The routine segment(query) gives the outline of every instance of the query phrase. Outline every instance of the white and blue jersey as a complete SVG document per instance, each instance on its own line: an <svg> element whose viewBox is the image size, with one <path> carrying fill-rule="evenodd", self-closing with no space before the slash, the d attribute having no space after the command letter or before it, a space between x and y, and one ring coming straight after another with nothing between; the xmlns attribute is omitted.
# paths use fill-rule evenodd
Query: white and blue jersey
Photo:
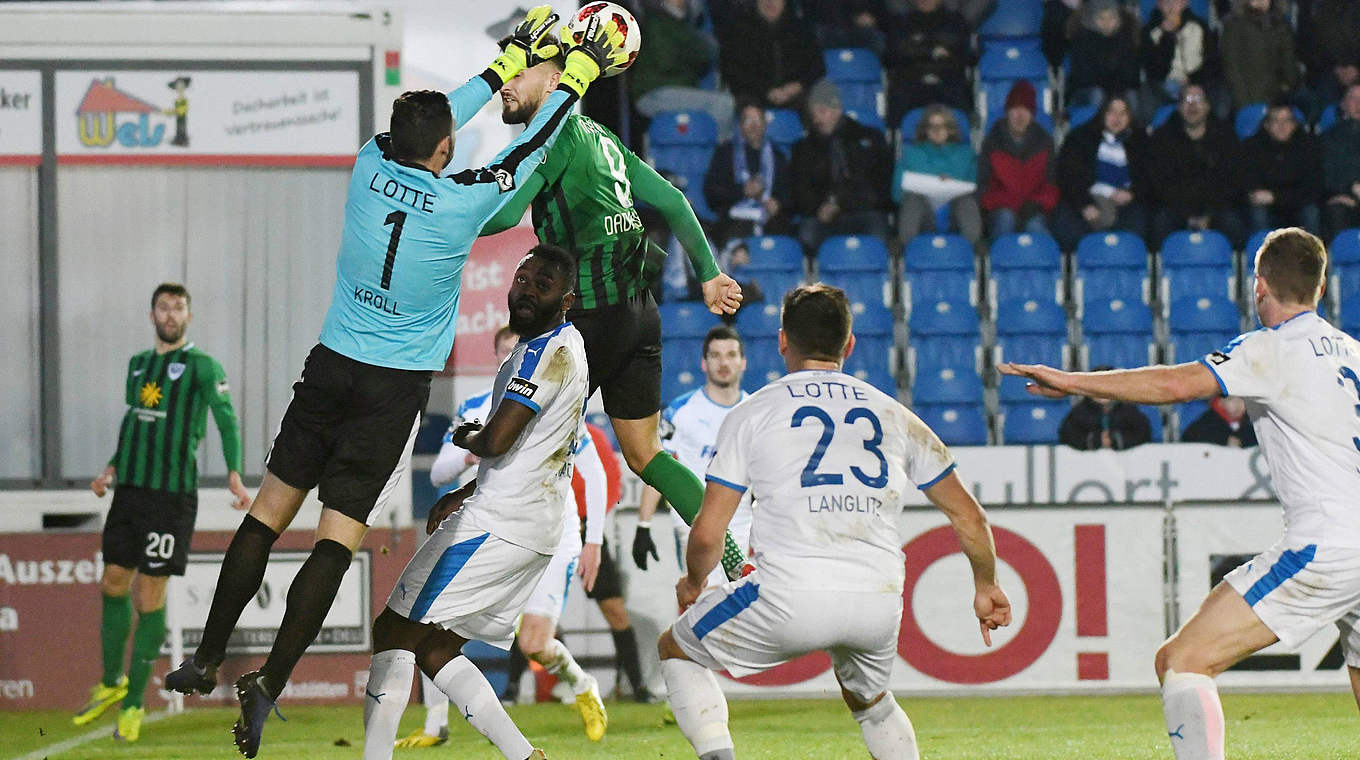
<svg viewBox="0 0 1360 760"><path fill-rule="evenodd" d="M377 366L411 370L435 370L443 367L453 344L462 270L472 244L484 224L543 161L577 98L561 89L552 93L523 133L503 149L488 167L460 171L444 179L425 167L403 163L391 154L390 135L380 133L358 152L347 195L344 228L338 256L336 284L319 342L346 357ZM470 80L449 96L455 127L464 125L491 97L500 84L488 80L488 72Z"/></svg>
<svg viewBox="0 0 1360 760"><path fill-rule="evenodd" d="M484 423L490 418L492 388L482 392L466 398L457 408L455 417L443 437L440 450L430 470L431 481L439 496L464 485L475 475L476 470L467 464L468 451L453 443L453 434L457 427L466 422L478 421Z"/></svg>
<svg viewBox="0 0 1360 760"><path fill-rule="evenodd" d="M807 370L791 373L759 390L728 414L720 429L706 480L752 494L757 504L750 536L756 566L764 582L783 589L813 589L839 591L902 590L905 573L898 524L906 488L928 488L953 470L953 459L936 434L904 406L864 381L838 371Z"/></svg>
<svg viewBox="0 0 1360 760"><path fill-rule="evenodd" d="M712 457L720 426L736 405L726 406L713 401L701 387L678 396L661 411L660 430L663 448L702 480ZM729 531L738 545L744 552L749 550L749 537L752 518L751 497L745 494L729 524ZM676 532L682 539L688 536L689 527L676 511L671 510ZM720 583L726 578L719 567L713 575L715 581ZM738 403L748 398L749 394L742 390Z"/></svg>

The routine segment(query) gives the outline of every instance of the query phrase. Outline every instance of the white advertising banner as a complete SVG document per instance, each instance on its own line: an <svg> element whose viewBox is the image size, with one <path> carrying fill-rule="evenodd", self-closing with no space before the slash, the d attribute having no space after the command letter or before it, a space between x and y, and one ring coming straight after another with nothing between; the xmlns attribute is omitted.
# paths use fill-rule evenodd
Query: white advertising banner
<svg viewBox="0 0 1360 760"><path fill-rule="evenodd" d="M1175 511L1178 572L1177 607L1181 623L1195 612L1205 595L1230 571L1276 543L1284 534L1280 506L1235 506L1178 506ZM1346 686L1349 682L1340 648L1339 633L1335 625L1326 625L1293 651L1277 643L1250 657L1217 678L1224 686L1277 687Z"/></svg>
<svg viewBox="0 0 1360 760"><path fill-rule="evenodd" d="M0 165L9 164L37 165L42 149L42 96L40 71L0 70Z"/></svg>
<svg viewBox="0 0 1360 760"><path fill-rule="evenodd" d="M228 654L261 654L269 651L284 614L288 588L310 553L303 551L276 551L271 554L261 587L244 610L228 643ZM358 551L354 556L318 635L308 652L368 652L371 646L370 635L371 624L369 591L371 587L370 558L367 551ZM201 640L203 623L207 617L224 555L219 552L191 552L185 576L174 581L174 603L179 605L176 614L184 624L183 643L185 651L193 651Z"/></svg>
<svg viewBox="0 0 1360 760"><path fill-rule="evenodd" d="M56 73L55 102L58 161L68 163L175 163L209 165L349 165L359 146L359 79L356 71L207 71L167 69L152 71L60 71Z"/></svg>
<svg viewBox="0 0 1360 760"><path fill-rule="evenodd" d="M1237 449L1206 444L1150 444L1123 451L1078 451L1065 446L1005 447L950 447L957 459L959 476L983 504L1120 504L1201 501L1274 501L1269 475L1260 448ZM912 504L926 505L926 498L919 493L908 496Z"/></svg>
<svg viewBox="0 0 1360 760"><path fill-rule="evenodd" d="M1161 509L1116 507L1101 509L993 509L990 514L1000 559L999 578L1013 606L1013 624L992 634L993 647L985 648L972 609L971 572L951 529L938 513L912 510L903 517L903 533L907 568L903 617L891 687L901 693L984 691L1150 689L1156 686L1152 657L1164 637ZM754 693L761 687L780 687L786 690L835 692L837 688L827 655L813 654L740 682L725 681L728 691Z"/></svg>

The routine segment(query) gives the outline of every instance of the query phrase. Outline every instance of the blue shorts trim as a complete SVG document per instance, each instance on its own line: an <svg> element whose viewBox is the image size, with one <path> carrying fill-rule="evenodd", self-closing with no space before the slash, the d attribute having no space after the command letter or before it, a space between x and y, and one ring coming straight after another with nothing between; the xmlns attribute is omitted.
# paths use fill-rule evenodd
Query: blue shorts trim
<svg viewBox="0 0 1360 760"><path fill-rule="evenodd" d="M409 619L420 623L438 597L475 552L491 534L484 533L479 536L461 542L448 547L437 560L412 607Z"/></svg>
<svg viewBox="0 0 1360 760"><path fill-rule="evenodd" d="M701 640L709 633L747 608L759 598L759 583L750 583L739 587L706 613L692 628L695 638Z"/></svg>
<svg viewBox="0 0 1360 760"><path fill-rule="evenodd" d="M1299 572L1315 557L1317 547L1315 544L1311 544L1298 551L1286 550L1266 574L1255 582L1243 596L1248 605L1253 606L1263 598Z"/></svg>

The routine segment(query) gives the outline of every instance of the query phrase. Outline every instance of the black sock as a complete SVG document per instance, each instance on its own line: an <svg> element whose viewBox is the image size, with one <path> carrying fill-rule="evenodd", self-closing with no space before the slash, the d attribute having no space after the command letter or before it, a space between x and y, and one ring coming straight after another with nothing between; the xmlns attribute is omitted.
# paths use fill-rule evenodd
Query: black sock
<svg viewBox="0 0 1360 760"><path fill-rule="evenodd" d="M517 638L510 648L507 666L507 683L506 696L510 698L517 698L519 693L519 686L523 675L528 665L527 659L519 647Z"/></svg>
<svg viewBox="0 0 1360 760"><path fill-rule="evenodd" d="M261 670L265 687L272 697L277 699L297 662L316 637L329 610L352 558L352 553L343 544L323 538L316 543L310 555L296 575L289 589L285 612L269 656Z"/></svg>
<svg viewBox="0 0 1360 760"><path fill-rule="evenodd" d="M635 634L631 626L622 630L611 631L616 651L616 665L623 670L629 681L635 694L643 691L645 687L643 683Z"/></svg>
<svg viewBox="0 0 1360 760"><path fill-rule="evenodd" d="M193 658L198 666L220 665L224 658L228 640L244 608L260 588L272 546L278 536L272 529L247 513L234 536L224 557L216 587L200 643Z"/></svg>

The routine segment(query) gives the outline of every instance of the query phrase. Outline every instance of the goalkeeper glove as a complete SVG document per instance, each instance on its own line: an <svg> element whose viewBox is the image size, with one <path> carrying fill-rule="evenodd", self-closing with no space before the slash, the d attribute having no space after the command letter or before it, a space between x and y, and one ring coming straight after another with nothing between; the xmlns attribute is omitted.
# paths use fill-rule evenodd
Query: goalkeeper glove
<svg viewBox="0 0 1360 760"><path fill-rule="evenodd" d="M649 525L645 525L640 522L637 527L631 549L632 556L636 565L643 570L647 570L647 557L649 553L654 560L659 561L657 548L651 536Z"/></svg>
<svg viewBox="0 0 1360 760"><path fill-rule="evenodd" d="M502 52L489 67L500 77L502 82L508 82L524 69L556 56L560 50L558 41L551 28L560 18L548 4L532 8L510 34L499 42Z"/></svg>
<svg viewBox="0 0 1360 760"><path fill-rule="evenodd" d="M623 50L624 36L612 19L602 24L602 14L595 14L590 20L579 42L569 46L564 70L558 87L564 87L578 96L582 96L590 83L600 76L603 69L626 62L629 55ZM570 32L564 28L562 35L563 40L570 39Z"/></svg>

